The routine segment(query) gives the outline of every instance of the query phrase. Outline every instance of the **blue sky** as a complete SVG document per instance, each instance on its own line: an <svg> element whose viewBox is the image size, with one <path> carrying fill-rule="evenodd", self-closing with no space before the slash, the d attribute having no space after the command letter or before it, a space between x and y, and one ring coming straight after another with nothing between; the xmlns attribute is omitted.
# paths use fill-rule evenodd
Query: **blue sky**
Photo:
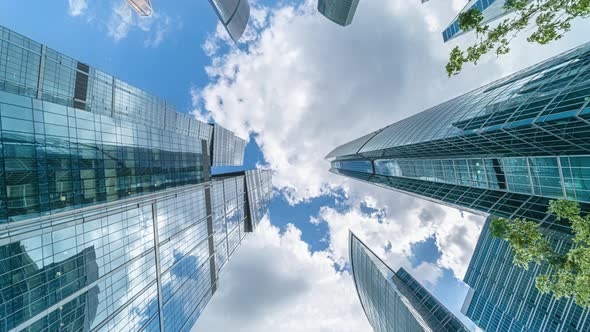
<svg viewBox="0 0 590 332"><path fill-rule="evenodd" d="M576 26L565 39L546 47L532 46L517 38L508 57L486 57L477 67L467 66L461 76L448 80L443 70L447 55L454 44L442 44L440 32L466 2L461 0L433 0L422 6L419 0L361 0L353 24L346 28L336 26L315 13L315 0L278 0L252 1L252 15L246 35L237 46L229 41L207 0L152 0L155 12L152 19L140 19L131 13L122 0L72 0L66 1L0 0L0 24L104 71L175 104L180 112L191 113L203 120L214 121L250 140L246 150L245 169L262 164L273 169L276 194L270 209L270 217L240 248L221 276L219 290L194 328L198 331L370 331L355 292L348 269L347 236L350 228L394 268L405 267L456 313L460 309L466 289L461 281L484 220L455 210L330 174L324 156L338 145L561 52L587 40L588 24ZM464 36L457 42L467 44L473 36Z"/></svg>

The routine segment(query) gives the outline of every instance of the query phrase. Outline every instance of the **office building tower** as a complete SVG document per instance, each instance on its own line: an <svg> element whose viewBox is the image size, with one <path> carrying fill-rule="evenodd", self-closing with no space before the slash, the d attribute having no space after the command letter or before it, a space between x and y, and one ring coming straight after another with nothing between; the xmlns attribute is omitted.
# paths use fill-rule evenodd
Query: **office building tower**
<svg viewBox="0 0 590 332"><path fill-rule="evenodd" d="M532 263L527 271L513 264L513 256L507 242L501 239L493 237L490 232L491 216L486 222L479 239L464 279L470 288L461 311L475 323L485 331L492 332L517 331L590 331L590 311L575 304L573 298L556 299L550 294L542 294L536 289L535 280L540 274L547 273L549 268L547 264L537 265ZM572 244L571 237L565 233L544 230L545 235L549 240L553 248L562 253L568 251Z"/></svg>
<svg viewBox="0 0 590 332"><path fill-rule="evenodd" d="M247 26L250 14L250 8L248 0L209 0L217 14L222 24L234 42L237 43L244 32Z"/></svg>
<svg viewBox="0 0 590 332"><path fill-rule="evenodd" d="M512 12L506 10L504 7L507 1L505 0L470 0L460 13L464 13L472 9L477 8L482 13L483 17L482 25L485 25ZM444 43L459 36L467 32L460 29L458 21L459 19L459 14L442 33Z"/></svg>
<svg viewBox="0 0 590 332"><path fill-rule="evenodd" d="M351 231L349 244L351 265L354 280L358 295L366 315L375 332L391 332L436 331L447 332L469 331L461 322L403 268L395 272L389 267L377 256L355 235Z"/></svg>
<svg viewBox="0 0 590 332"><path fill-rule="evenodd" d="M151 16L153 12L152 7L150 0L126 0L129 5L141 16L148 17L146 16Z"/></svg>
<svg viewBox="0 0 590 332"><path fill-rule="evenodd" d="M590 213L590 43L572 50L381 129L334 149L326 158L331 161L332 172L364 181L460 209L484 215L492 214L508 218L521 217L543 223L547 227L569 231L567 221L556 221L555 217L546 213L550 200L564 198L579 202L584 213Z"/></svg>
<svg viewBox="0 0 590 332"><path fill-rule="evenodd" d="M176 111L172 105L107 74L0 26L0 208L0 331L189 331L216 289L220 270L249 231L253 230L266 212L271 188L269 171L253 170L224 176L211 174L211 166L232 165L243 160L245 142L221 127L200 122ZM223 143L215 142L216 137L222 137ZM251 215L252 206L260 209Z"/></svg>
<svg viewBox="0 0 590 332"><path fill-rule="evenodd" d="M346 26L351 24L357 8L359 0L318 0L318 11L327 18L333 22L342 26Z"/></svg>

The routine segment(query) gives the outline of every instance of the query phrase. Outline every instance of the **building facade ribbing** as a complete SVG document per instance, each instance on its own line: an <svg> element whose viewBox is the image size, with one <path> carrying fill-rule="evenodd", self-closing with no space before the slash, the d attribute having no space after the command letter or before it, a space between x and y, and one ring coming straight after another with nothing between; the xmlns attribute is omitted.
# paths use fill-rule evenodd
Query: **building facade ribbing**
<svg viewBox="0 0 590 332"><path fill-rule="evenodd" d="M270 197L270 171L254 170L221 178L211 176L211 166L240 165L243 159L245 142L219 126L203 123L176 111L173 106L124 82L7 29L0 27L0 151L3 157L0 164L0 331L189 331L216 289L220 270L249 231L253 230L266 211L250 214L250 205L266 208L267 204L257 200ZM220 131L224 144L214 142Z"/></svg>
<svg viewBox="0 0 590 332"><path fill-rule="evenodd" d="M378 257L359 239L351 231L349 245L352 273L359 298L366 315L375 332L385 332L442 331L455 332L460 331L469 331L462 323L403 268L396 272L391 269Z"/></svg>
<svg viewBox="0 0 590 332"><path fill-rule="evenodd" d="M464 281L471 287L461 311L483 330L491 332L550 331L560 332L567 331L590 331L590 311L575 304L573 298L556 299L550 294L542 294L535 288L535 280L538 275L549 272L550 267L546 264L538 265L532 263L527 271L513 264L513 256L507 242L501 239L493 237L490 232L491 216L486 222L479 239L465 276ZM552 247L559 252L566 252L572 245L571 236L558 232L543 230Z"/></svg>
<svg viewBox="0 0 590 332"><path fill-rule="evenodd" d="M334 149L326 158L331 162L331 171L436 202L484 215L493 214L505 217L523 217L543 223L548 227L569 231L568 225L556 222L555 218L546 213L549 200L566 198L580 203L584 213L590 211L590 45L586 44L565 53L403 120Z"/></svg>

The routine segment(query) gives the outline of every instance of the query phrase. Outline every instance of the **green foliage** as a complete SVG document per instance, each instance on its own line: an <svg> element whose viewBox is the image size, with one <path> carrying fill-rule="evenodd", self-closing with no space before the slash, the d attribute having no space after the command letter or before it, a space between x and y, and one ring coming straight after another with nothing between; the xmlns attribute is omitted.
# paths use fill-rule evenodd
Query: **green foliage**
<svg viewBox="0 0 590 332"><path fill-rule="evenodd" d="M527 269L531 263L540 264L548 264L550 268L547 274L538 276L536 280L536 288L543 293L553 293L554 297L559 298L572 296L577 304L583 307L590 308L590 215L582 216L578 203L565 200L551 201L548 213L555 214L558 220L567 220L571 225L573 236L573 247L563 255L552 248L537 224L523 219L516 219L511 221L501 218L493 220L490 229L493 236L500 238L509 242L514 258L513 263L518 266Z"/></svg>
<svg viewBox="0 0 590 332"><path fill-rule="evenodd" d="M498 55L507 54L510 50L509 46L511 39L528 28L532 20L536 29L527 37L527 41L544 45L556 40L561 39L563 35L571 29L571 21L577 18L590 18L590 0L535 0L531 1L525 0L507 0L504 6L505 11L513 11L514 15L507 19L502 20L498 25L492 28L488 25L482 25L484 15L475 8L460 14L458 20L459 27L464 31L475 30L478 40L464 51L457 47L452 50L449 62L446 67L449 77L460 73L464 64L469 63L477 64L482 56L493 51Z"/></svg>
<svg viewBox="0 0 590 332"><path fill-rule="evenodd" d="M530 263L533 262L540 264L546 260L551 256L555 254L539 229L538 225L534 222L529 221L525 219L516 219L509 221L503 218L492 220L491 231L492 235L503 239L510 242L514 256L513 263L521 268L528 269Z"/></svg>

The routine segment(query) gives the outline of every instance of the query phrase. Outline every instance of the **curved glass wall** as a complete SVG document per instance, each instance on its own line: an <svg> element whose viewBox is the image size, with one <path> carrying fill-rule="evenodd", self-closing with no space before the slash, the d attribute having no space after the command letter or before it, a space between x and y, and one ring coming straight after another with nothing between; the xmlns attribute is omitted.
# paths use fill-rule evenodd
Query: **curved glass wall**
<svg viewBox="0 0 590 332"><path fill-rule="evenodd" d="M250 8L248 0L210 0L210 1L218 15L219 18L234 42L238 41L244 32L247 26L250 14Z"/></svg>
<svg viewBox="0 0 590 332"><path fill-rule="evenodd" d="M400 269L397 273L392 270L383 262L361 241L354 234L350 232L350 257L354 280L358 295L366 315L375 332L385 332L440 331L456 332L468 330L458 319L439 302L404 269Z"/></svg>

